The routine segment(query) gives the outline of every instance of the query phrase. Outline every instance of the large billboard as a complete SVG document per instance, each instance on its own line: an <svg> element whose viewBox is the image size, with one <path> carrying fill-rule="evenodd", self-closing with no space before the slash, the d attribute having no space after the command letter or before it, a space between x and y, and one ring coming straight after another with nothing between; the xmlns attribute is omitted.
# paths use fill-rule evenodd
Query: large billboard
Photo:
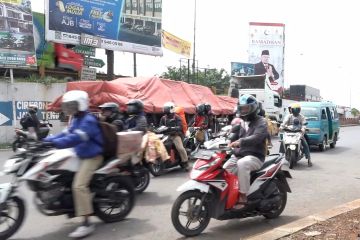
<svg viewBox="0 0 360 240"><path fill-rule="evenodd" d="M284 88L284 63L285 29L285 25L281 23L264 23L250 22L249 43L249 63L255 64L254 69L254 75L266 74L269 76L270 84L271 89L280 92L282 92Z"/></svg>
<svg viewBox="0 0 360 240"><path fill-rule="evenodd" d="M254 75L254 64L245 63L235 62L231 62L231 76L250 76Z"/></svg>
<svg viewBox="0 0 360 240"><path fill-rule="evenodd" d="M105 49L138 53L158 56L162 56L161 41L161 26L162 4L161 0L94 0L90 1L86 0L46 0L46 10L47 20L46 24L47 32L46 36L48 41L52 41L67 44L80 44L80 39L81 33L101 37L101 42L100 47Z"/></svg>
<svg viewBox="0 0 360 240"><path fill-rule="evenodd" d="M36 66L36 59L34 47L33 28L33 22L31 10L31 0L0 0L0 67L5 68L23 68Z"/></svg>

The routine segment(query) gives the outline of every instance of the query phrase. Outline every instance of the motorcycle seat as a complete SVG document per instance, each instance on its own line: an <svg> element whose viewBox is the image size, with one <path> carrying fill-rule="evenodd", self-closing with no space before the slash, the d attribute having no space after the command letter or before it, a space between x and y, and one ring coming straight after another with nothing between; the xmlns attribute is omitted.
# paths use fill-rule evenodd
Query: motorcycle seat
<svg viewBox="0 0 360 240"><path fill-rule="evenodd" d="M276 163L281 160L281 155L279 154L274 154L272 155L268 155L270 156L266 157L265 161L261 168L258 170L253 171L250 173L251 177L251 181L252 183L254 179L255 181L255 178L262 174L263 170L269 166L275 163Z"/></svg>

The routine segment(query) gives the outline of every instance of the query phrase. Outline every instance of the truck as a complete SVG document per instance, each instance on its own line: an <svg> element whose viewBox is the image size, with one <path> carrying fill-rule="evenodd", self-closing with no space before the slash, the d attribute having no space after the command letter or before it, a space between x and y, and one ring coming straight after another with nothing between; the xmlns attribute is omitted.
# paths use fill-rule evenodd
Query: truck
<svg viewBox="0 0 360 240"><path fill-rule="evenodd" d="M267 75L263 73L263 75L237 76L233 75L231 77L229 91L229 96L236 98L238 98L245 94L249 94L254 96L260 102L268 117L272 120L279 122L283 119L282 111L283 113L282 104L282 99L279 93L271 89L271 84Z"/></svg>

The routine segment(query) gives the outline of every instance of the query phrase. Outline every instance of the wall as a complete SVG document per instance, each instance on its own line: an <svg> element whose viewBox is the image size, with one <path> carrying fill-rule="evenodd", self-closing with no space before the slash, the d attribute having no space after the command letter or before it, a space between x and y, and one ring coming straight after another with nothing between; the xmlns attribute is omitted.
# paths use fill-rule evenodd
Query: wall
<svg viewBox="0 0 360 240"><path fill-rule="evenodd" d="M21 128L18 120L25 112L27 104L31 102L39 104L40 110L38 114L39 119L48 118L53 125L52 133L60 132L64 124L58 120L58 115L54 113L45 113L46 102L51 102L64 93L66 88L66 83L56 83L46 87L44 84L36 83L15 83L14 85L15 115L8 112L13 112L13 107L11 102L13 96L12 92L13 92L11 84L7 82L0 82L0 144L12 142L14 138L14 126L12 121L14 117L18 119L15 121L15 127ZM8 119L11 119L4 123L2 123Z"/></svg>

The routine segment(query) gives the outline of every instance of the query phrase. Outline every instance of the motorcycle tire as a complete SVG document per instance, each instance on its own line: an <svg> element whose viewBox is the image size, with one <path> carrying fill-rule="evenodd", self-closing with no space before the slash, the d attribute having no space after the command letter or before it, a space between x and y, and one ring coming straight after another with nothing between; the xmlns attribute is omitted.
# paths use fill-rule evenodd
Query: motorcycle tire
<svg viewBox="0 0 360 240"><path fill-rule="evenodd" d="M145 170L142 176L136 177L134 179L135 191L138 195L139 194L145 191L148 186L150 182L150 175L149 171Z"/></svg>
<svg viewBox="0 0 360 240"><path fill-rule="evenodd" d="M281 197L281 203L279 207L279 208L273 210L268 213L262 215L266 218L269 219L274 219L280 216L284 209L285 209L287 201L287 193L281 182L278 180L274 180L273 183L277 185L276 186L277 190Z"/></svg>
<svg viewBox="0 0 360 240"><path fill-rule="evenodd" d="M203 214L203 220L198 222L200 223L199 227L198 227L194 229L190 229L183 226L179 219L180 213L180 209L183 204L186 200L190 201L193 198L201 200L204 194L205 193L198 192L200 191L188 191L183 193L177 198L172 207L171 213L171 217L173 225L178 232L183 235L187 237L191 237L196 236L203 232L205 230L209 223L211 218L210 217L210 206L209 202L206 201L201 204L204 209L201 214L202 216ZM194 214L186 212L186 218L189 215ZM187 223L191 224L192 220L188 219Z"/></svg>
<svg viewBox="0 0 360 240"><path fill-rule="evenodd" d="M17 205L18 209L18 214L16 219L12 219L15 220L15 223L6 230L0 232L0 239L4 239L4 240L9 238L14 234L17 232L17 231L21 226L24 220L25 216L25 207L24 202L21 198L17 197L11 197L6 203L10 200ZM1 212L0 213L0 217L3 218L9 215L3 211ZM0 225L5 224L7 223L5 222L0 222Z"/></svg>
<svg viewBox="0 0 360 240"><path fill-rule="evenodd" d="M162 160L159 159L158 161L157 159L155 163L148 163L148 167L151 174L155 177L161 176L162 175L164 170L164 166Z"/></svg>
<svg viewBox="0 0 360 240"><path fill-rule="evenodd" d="M289 168L292 169L293 169L293 168L296 164L296 152L293 150L291 150L289 156L290 156L289 163Z"/></svg>
<svg viewBox="0 0 360 240"><path fill-rule="evenodd" d="M106 211L102 211L101 203L102 204L101 200L97 201L94 201L94 212L96 216L104 222L107 223L117 222L122 220L130 213L133 208L135 204L135 192L133 184L130 178L126 177L115 177L104 180L107 182L106 185L107 186L105 189L112 186L111 184L116 184L117 186L116 191L109 191L108 198L104 197L103 195L97 198L104 199L105 199L105 202L111 200L115 199L114 198L118 199L122 198L121 204L122 203L127 200L127 204L120 210L120 212L112 215L112 210L107 215L107 210L112 208L105 207ZM120 195L115 197L114 194ZM97 197L95 195L95 200ZM119 203L115 204L118 205Z"/></svg>

